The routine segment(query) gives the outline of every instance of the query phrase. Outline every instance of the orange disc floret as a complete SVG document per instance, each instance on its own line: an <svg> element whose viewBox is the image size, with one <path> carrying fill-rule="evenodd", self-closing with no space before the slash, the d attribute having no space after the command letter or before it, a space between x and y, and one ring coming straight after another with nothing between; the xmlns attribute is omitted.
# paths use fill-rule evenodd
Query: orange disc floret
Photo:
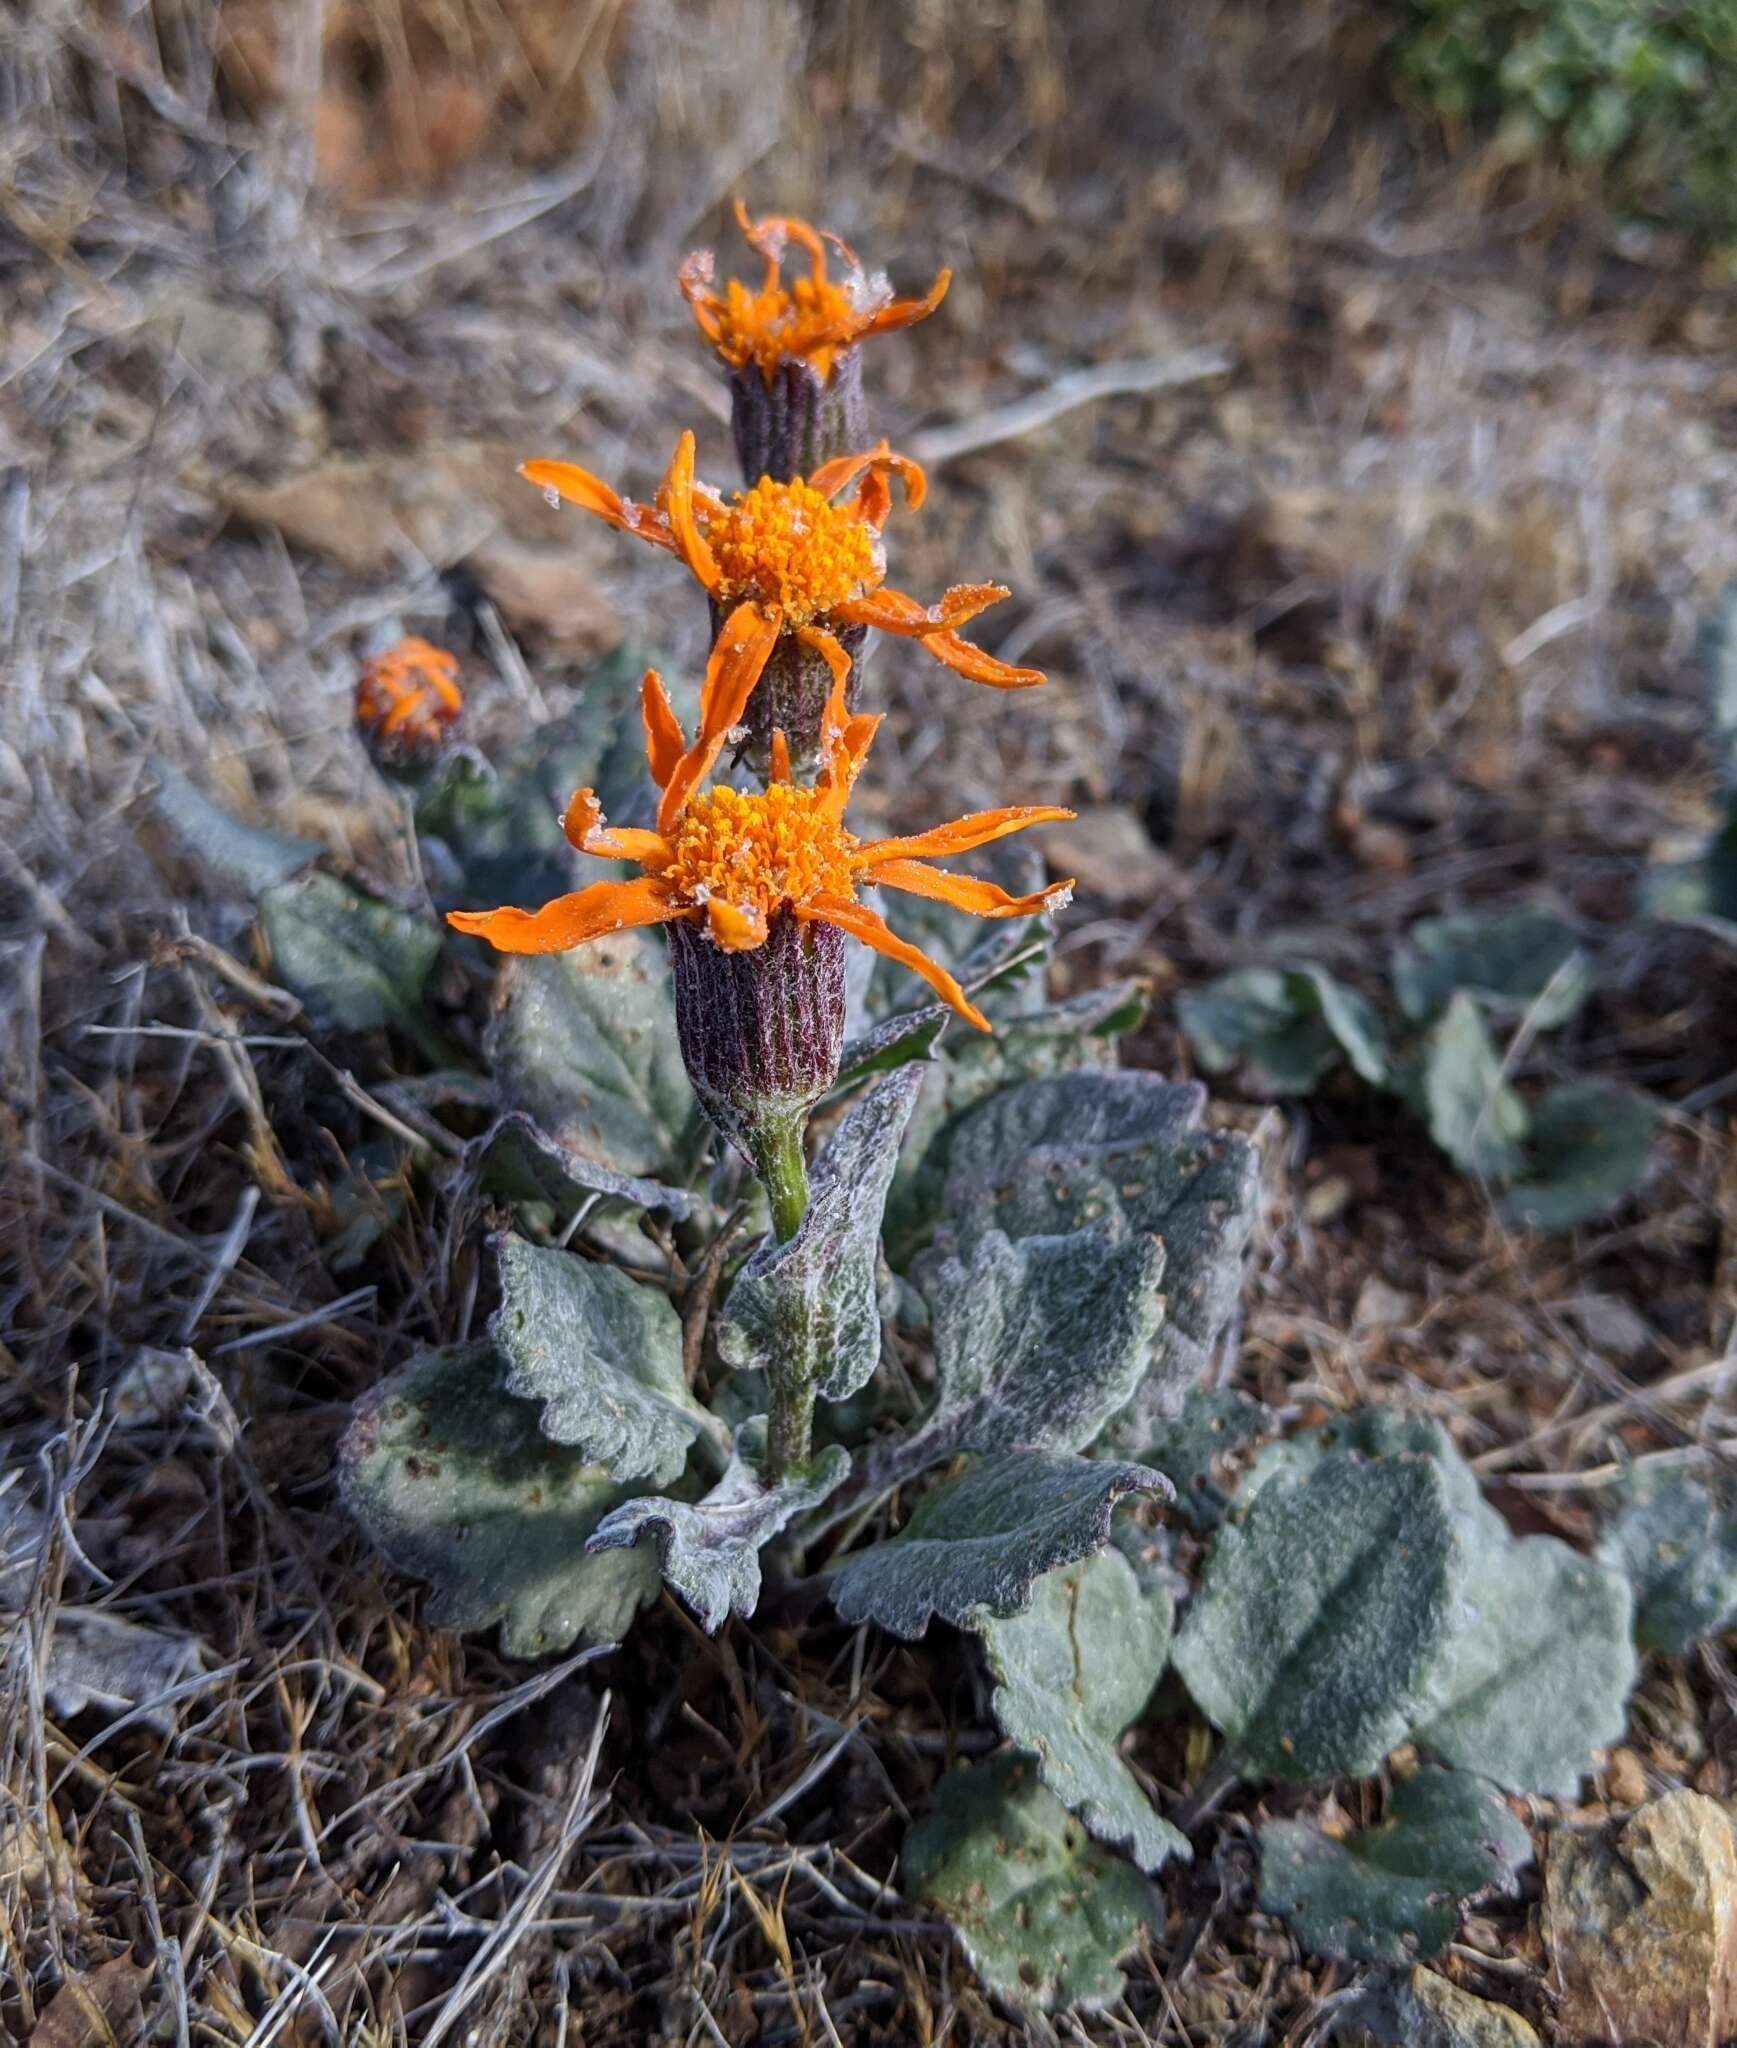
<svg viewBox="0 0 1737 2048"><path fill-rule="evenodd" d="M738 200L735 217L745 237L766 262L765 274L758 290L733 279L721 294L713 288L714 264L710 252L695 252L683 262L677 278L702 333L733 371L756 367L769 381L784 361L805 361L824 382L831 377L841 354L867 335L904 328L926 317L944 298L952 274L944 268L922 298L896 300L885 278L870 278L846 244L793 217L771 216L755 223ZM809 272L784 282L783 263L792 244L808 256ZM829 275L827 243L845 266L842 281Z"/></svg>
<svg viewBox="0 0 1737 2048"><path fill-rule="evenodd" d="M678 824L665 877L686 903L701 907L714 900L727 901L756 924L786 905L802 903L819 894L850 894L857 841L831 814L826 792L777 782L763 792L745 792L723 785L689 802Z"/></svg>
<svg viewBox="0 0 1737 2048"><path fill-rule="evenodd" d="M700 521L718 568L717 598L725 604L745 599L779 607L791 625L801 626L876 587L884 577L884 556L876 529L851 505L837 505L806 481L778 482L764 477L754 487L714 510L701 506Z"/></svg>
<svg viewBox="0 0 1737 2048"><path fill-rule="evenodd" d="M366 662L356 692L356 717L365 735L373 741L419 753L441 746L462 713L465 701L458 683L459 664L453 654L419 637L409 635Z"/></svg>

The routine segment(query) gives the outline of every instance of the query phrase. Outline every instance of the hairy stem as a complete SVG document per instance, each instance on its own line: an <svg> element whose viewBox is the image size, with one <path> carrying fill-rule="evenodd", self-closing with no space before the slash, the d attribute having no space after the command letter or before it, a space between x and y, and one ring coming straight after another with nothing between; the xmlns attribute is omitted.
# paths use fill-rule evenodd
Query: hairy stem
<svg viewBox="0 0 1737 2048"><path fill-rule="evenodd" d="M816 1397L814 1363L805 1346L795 1346L788 1355L770 1364L766 1480L775 1483L806 1463L811 1455L813 1415ZM775 1237L779 1243L789 1242L800 1226L808 1208L809 1188L803 1141L805 1115L767 1126L755 1137L755 1165L770 1202Z"/></svg>

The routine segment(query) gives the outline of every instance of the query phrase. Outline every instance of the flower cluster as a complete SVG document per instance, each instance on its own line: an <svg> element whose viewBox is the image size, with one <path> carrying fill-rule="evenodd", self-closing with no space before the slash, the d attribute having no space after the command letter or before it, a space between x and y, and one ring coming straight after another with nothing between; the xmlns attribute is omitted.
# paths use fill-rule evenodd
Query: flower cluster
<svg viewBox="0 0 1737 2048"><path fill-rule="evenodd" d="M630 879L602 879L539 908L450 913L450 922L507 953L556 953L631 927L667 927L683 1056L703 1106L768 1185L780 1238L798 1227L807 1197L801 1143L809 1111L836 1077L844 1034L846 940L855 940L911 969L972 1026L989 1023L947 968L898 936L862 891L903 891L991 919L1058 909L1070 884L1021 896L934 863L1071 812L1049 805L985 810L913 836L861 839L845 825L846 805L882 719L864 706L860 664L871 632L909 640L958 676L1007 690L1042 684L1041 672L997 660L959 630L1008 591L996 582L958 583L927 604L889 585L884 537L897 489L914 512L926 494L922 469L858 429L854 445L823 444L861 411L858 346L865 337L912 324L941 302L946 271L922 299L900 300L866 276L844 245L792 219L753 221L738 212L746 236L768 263L760 288L712 289L712 258L696 254L681 267L681 287L729 377L739 448L768 446L768 433L805 452L804 470L750 465L745 488L727 493L695 480L695 436L683 433L652 503L634 503L588 471L564 460L531 460L521 472L537 487L676 557L707 596L714 634L692 739L684 732L658 673L647 672L641 691L648 763L657 798L653 825L611 824L590 788L575 792L564 815L565 834L580 853L639 869ZM790 244L807 252L811 272L786 287L780 266ZM828 275L828 241L843 265L843 280ZM716 780L728 746L731 777Z"/></svg>

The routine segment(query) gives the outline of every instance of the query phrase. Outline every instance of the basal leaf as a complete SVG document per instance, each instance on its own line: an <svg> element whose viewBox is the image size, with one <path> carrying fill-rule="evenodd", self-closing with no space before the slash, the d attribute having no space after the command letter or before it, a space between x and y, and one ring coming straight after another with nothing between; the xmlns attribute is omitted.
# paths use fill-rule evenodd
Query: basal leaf
<svg viewBox="0 0 1737 2048"><path fill-rule="evenodd" d="M1104 2006L1120 1995L1125 1981L1118 1965L1146 1929L1162 1930L1161 1897L1146 1877L1098 1845L1044 1786L1029 1759L1007 1756L948 1773L939 1783L934 1810L911 1829L902 1865L907 1893L947 1915L985 1986L1014 2004L1045 2009Z"/></svg>
<svg viewBox="0 0 1737 2048"><path fill-rule="evenodd" d="M844 1481L850 1466L849 1454L839 1445L827 1446L802 1470L771 1486L763 1480L764 1422L756 1417L738 1433L735 1451L721 1480L694 1504L665 1498L634 1498L607 1516L587 1542L591 1552L629 1549L649 1532L665 1579L694 1612L708 1633L716 1633L732 1611L745 1617L754 1613L761 1587L760 1550L800 1514L820 1504Z"/></svg>
<svg viewBox="0 0 1737 2048"><path fill-rule="evenodd" d="M1146 1433L1137 1458L1164 1473L1177 1489L1176 1512L1199 1532L1216 1528L1231 1500L1214 1477L1217 1459L1266 1433L1273 1425L1273 1414L1261 1404L1232 1389L1212 1389L1196 1386L1188 1390L1177 1418L1158 1422Z"/></svg>
<svg viewBox="0 0 1737 2048"><path fill-rule="evenodd" d="M1116 1501L1133 1491L1170 1493L1161 1475L1139 1467L1023 1449L979 1460L926 1493L900 1534L846 1560L833 1582L834 1607L847 1623L869 1620L906 1639L920 1637L935 1616L956 1626L978 1625L974 1609L999 1617L1020 1613L1030 1601L1034 1581L1105 1546Z"/></svg>
<svg viewBox="0 0 1737 2048"><path fill-rule="evenodd" d="M1353 1451L1333 1451L1303 1478L1262 1485L1247 1506L1220 1527L1172 1658L1199 1706L1223 1733L1242 1774L1296 1780L1369 1774L1437 1703L1433 1683L1440 1654L1470 1581L1470 1558L1436 1460L1414 1454L1367 1460Z"/></svg>
<svg viewBox="0 0 1737 2048"><path fill-rule="evenodd" d="M1341 1056L1343 1050L1308 983L1282 968L1255 966L1229 973L1200 990L1186 992L1177 998L1177 1016L1201 1066L1210 1074L1226 1073L1246 1064L1272 1094L1307 1095Z"/></svg>
<svg viewBox="0 0 1737 2048"><path fill-rule="evenodd" d="M383 1552L400 1569L434 1582L427 1616L436 1626L477 1631L501 1622L502 1648L512 1656L532 1656L565 1649L577 1639L605 1645L621 1640L638 1608L656 1593L657 1576L651 1560L635 1555L590 1557L584 1540L624 1492L576 1452L553 1443L538 1430L536 1407L504 1392L501 1362L487 1343L421 1353L362 1398L339 1450L339 1489L348 1508Z"/></svg>
<svg viewBox="0 0 1737 2048"><path fill-rule="evenodd" d="M927 1074L924 1065L906 1065L882 1080L849 1109L813 1165L809 1208L796 1234L781 1246L768 1237L752 1254L737 1277L718 1328L719 1352L736 1368L776 1368L814 1379L825 1399L845 1400L869 1380L880 1358L881 1336L877 1283L882 1215L904 1131Z"/></svg>
<svg viewBox="0 0 1737 2048"><path fill-rule="evenodd" d="M190 854L222 878L254 896L301 873L327 850L319 843L244 823L218 805L177 768L158 758L150 764L157 784L152 801L155 810Z"/></svg>
<svg viewBox="0 0 1737 2048"><path fill-rule="evenodd" d="M559 955L506 958L500 966L495 1015L485 1039L485 1053L508 1105L521 1109L564 1148L629 1175L680 1182L703 1142L703 1124L683 1067L676 1034L669 976L661 939L628 929Z"/></svg>
<svg viewBox="0 0 1737 2048"><path fill-rule="evenodd" d="M1302 1821L1271 1821L1261 1826L1261 1906L1288 1919L1305 1947L1321 1955L1396 1966L1438 1954L1454 1936L1463 1900L1496 1890L1512 1891L1517 1872L1533 1855L1530 1835L1492 1786L1469 1773L1425 1767L1395 1786L1386 1821L1340 1840Z"/></svg>
<svg viewBox="0 0 1737 2048"><path fill-rule="evenodd" d="M1521 1099L1503 1078L1502 1063L1474 997L1458 990L1424 1040L1420 1060L1407 1085L1436 1142L1460 1170L1505 1181L1519 1168L1527 1130L1527 1114Z"/></svg>
<svg viewBox="0 0 1737 2048"><path fill-rule="evenodd" d="M1403 1010L1414 1023L1425 1024L1441 1014L1457 991L1465 990L1497 1017L1516 1024L1524 1017L1539 1031L1556 1030L1581 1009L1592 987L1591 962L1571 926L1544 911L1521 909L1487 914L1459 914L1427 919L1412 927L1394 958L1394 990Z"/></svg>
<svg viewBox="0 0 1737 2048"><path fill-rule="evenodd" d="M884 1487L961 1450L987 1451L1030 1446L1063 1451L1083 1449L1131 1399L1146 1369L1163 1314L1164 1246L1152 1235L1113 1236L1107 1229L1083 1229L1061 1236L1030 1237L1013 1242L996 1230L982 1236L968 1265L952 1258L939 1262L927 1279L935 1345L936 1402L922 1424L875 1455L870 1483Z"/></svg>
<svg viewBox="0 0 1737 2048"><path fill-rule="evenodd" d="M1623 1484L1619 1511L1606 1531L1598 1553L1603 1561L1629 1578L1636 1600L1636 1640L1641 1648L1680 1656L1700 1637L1723 1631L1737 1619L1737 1522L1725 1497L1691 1475L1675 1470L1644 1468L1634 1471Z"/></svg>
<svg viewBox="0 0 1737 2048"><path fill-rule="evenodd" d="M315 1023L338 1031L363 1032L391 1025L421 1036L427 1031L420 1014L420 996L442 948L441 930L431 917L375 897L337 875L316 870L265 889L258 898L259 923L270 951L274 977L301 1000Z"/></svg>
<svg viewBox="0 0 1737 2048"><path fill-rule="evenodd" d="M465 1175L481 1190L509 1201L552 1208L565 1223L578 1211L618 1214L657 1210L681 1221L695 1214L701 1204L691 1191L624 1173L567 1149L541 1131L529 1117L518 1111L499 1117L486 1132L466 1146L463 1162Z"/></svg>
<svg viewBox="0 0 1737 2048"><path fill-rule="evenodd" d="M489 1332L508 1367L507 1392L541 1406L541 1431L555 1442L571 1446L617 1481L644 1479L666 1485L683 1471L690 1447L701 1434L720 1439L723 1431L685 1385L680 1318L664 1294L613 1267L556 1247L536 1247L508 1233L495 1240L502 1303L490 1321Z"/></svg>
<svg viewBox="0 0 1737 2048"><path fill-rule="evenodd" d="M1002 1619L983 1614L976 1622L996 1684L991 1710L1008 1740L1035 1755L1043 1782L1103 1842L1126 1849L1144 1870L1155 1871L1172 1855L1191 1856L1186 1838L1161 1818L1117 1749L1117 1738L1141 1715L1168 1659L1174 1608L1167 1591L1143 1588L1129 1560L1112 1547L1038 1579L1027 1611Z"/></svg>
<svg viewBox="0 0 1737 2048"><path fill-rule="evenodd" d="M1636 1091L1610 1083L1592 1082L1558 1085L1531 1107L1529 1131L1517 1177L1502 1206L1513 1219L1534 1228L1565 1229L1612 1211L1634 1192L1646 1175L1660 1115L1658 1104Z"/></svg>

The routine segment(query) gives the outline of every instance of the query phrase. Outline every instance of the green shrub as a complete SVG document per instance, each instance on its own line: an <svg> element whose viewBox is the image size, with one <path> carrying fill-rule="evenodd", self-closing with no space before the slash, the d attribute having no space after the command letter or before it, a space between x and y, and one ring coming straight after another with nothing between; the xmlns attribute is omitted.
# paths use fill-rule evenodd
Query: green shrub
<svg viewBox="0 0 1737 2048"><path fill-rule="evenodd" d="M1599 173L1612 200L1627 211L1727 243L1737 232L1737 0L1408 0L1394 58L1401 90L1450 121L1496 120L1503 143L1519 158L1556 154Z"/></svg>

